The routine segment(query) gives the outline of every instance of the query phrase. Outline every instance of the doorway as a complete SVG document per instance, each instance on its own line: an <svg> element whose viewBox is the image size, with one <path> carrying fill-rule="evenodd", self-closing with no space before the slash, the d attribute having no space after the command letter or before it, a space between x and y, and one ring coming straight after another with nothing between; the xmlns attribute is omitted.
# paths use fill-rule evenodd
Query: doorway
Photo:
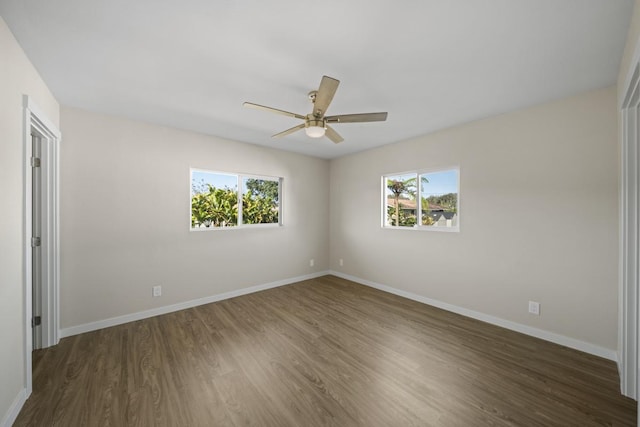
<svg viewBox="0 0 640 427"><path fill-rule="evenodd" d="M24 339L25 371L25 381L28 397L32 391L32 350L49 347L57 344L59 340L59 196L59 146L61 135L57 128L34 103L32 99L25 95L23 99L24 107L24 211L25 215L24 226L24 291L25 335Z"/></svg>
<svg viewBox="0 0 640 427"><path fill-rule="evenodd" d="M37 129L31 128L32 150L32 161L30 161L32 174L32 236L31 241L32 263L32 325L32 341L33 345L32 350L42 349L42 323L43 289L42 270L43 272L42 257L42 178L41 169L42 153L41 149L42 145L42 136L38 134Z"/></svg>

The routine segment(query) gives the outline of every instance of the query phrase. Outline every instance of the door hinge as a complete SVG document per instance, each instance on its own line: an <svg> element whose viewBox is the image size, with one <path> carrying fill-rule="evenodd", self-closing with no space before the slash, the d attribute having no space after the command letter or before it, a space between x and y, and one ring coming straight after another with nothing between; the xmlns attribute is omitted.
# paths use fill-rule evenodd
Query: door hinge
<svg viewBox="0 0 640 427"><path fill-rule="evenodd" d="M41 246L41 238L39 237L32 237L31 240L31 247L37 247Z"/></svg>
<svg viewBox="0 0 640 427"><path fill-rule="evenodd" d="M37 157L31 157L30 162L32 167L36 168L41 166L41 159Z"/></svg>
<svg viewBox="0 0 640 427"><path fill-rule="evenodd" d="M41 325L41 316L36 316L32 318L32 323L31 321L32 327L35 327Z"/></svg>

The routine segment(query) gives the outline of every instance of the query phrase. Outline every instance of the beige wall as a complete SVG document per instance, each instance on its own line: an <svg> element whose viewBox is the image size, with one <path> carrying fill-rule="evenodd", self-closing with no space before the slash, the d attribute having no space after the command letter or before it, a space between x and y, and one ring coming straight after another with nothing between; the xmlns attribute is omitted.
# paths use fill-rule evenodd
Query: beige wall
<svg viewBox="0 0 640 427"><path fill-rule="evenodd" d="M23 94L30 95L54 124L58 124L59 109L58 104L12 35L4 21L0 18L0 204L0 336L3 340L0 349L0 423L7 414L12 404L25 385L24 378L24 343L23 256L23 187L24 183L23 126Z"/></svg>
<svg viewBox="0 0 640 427"><path fill-rule="evenodd" d="M616 350L617 328L618 205L618 172L615 88L608 88L521 111L510 113L335 160L331 164L331 216L330 249L332 269L347 274L470 310L562 335L612 350ZM461 181L461 233L381 229L381 174L459 165ZM528 300L540 301L542 315L538 317L527 314ZM344 258L344 268L338 265L339 258Z"/></svg>
<svg viewBox="0 0 640 427"><path fill-rule="evenodd" d="M64 147L61 157L61 253L61 329L244 288L318 272L328 269L328 161L153 125L63 107L61 121L64 134ZM189 232L190 204L190 167L212 170L284 177L284 227L278 227ZM153 285L162 285L163 297L151 298ZM308 266L313 257L316 266Z"/></svg>

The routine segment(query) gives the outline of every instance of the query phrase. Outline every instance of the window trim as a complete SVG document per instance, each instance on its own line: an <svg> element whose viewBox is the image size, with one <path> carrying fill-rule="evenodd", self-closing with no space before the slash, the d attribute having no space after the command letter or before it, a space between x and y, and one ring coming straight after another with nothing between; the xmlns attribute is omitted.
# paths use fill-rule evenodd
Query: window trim
<svg viewBox="0 0 640 427"><path fill-rule="evenodd" d="M189 197L188 208L189 219L188 223L190 232L210 231L217 231L237 229L264 228L275 228L284 226L283 217L283 182L284 178L280 176L276 176L242 173L238 173L197 168L191 167L189 170ZM199 227L195 228L191 226L192 206L191 207L192 195L192 181L194 172L231 176L236 178L238 211L237 224L233 226L219 227ZM242 183L244 178L265 180L278 182L278 223L242 224L242 208L243 192Z"/></svg>
<svg viewBox="0 0 640 427"><path fill-rule="evenodd" d="M408 230L446 232L460 232L461 218L460 212L461 204L460 179L460 166L452 166L450 167L424 168L400 172L385 173L381 177L381 228L395 230ZM456 226L448 227L430 226L421 224L421 220L417 220L415 226L396 226L387 224L387 192L386 182L389 177L404 175L415 175L417 183L416 194L421 195L422 183L419 177L426 174L431 174L450 171L456 171L457 195L457 201L456 212L458 217ZM422 204L416 201L416 217L422 219Z"/></svg>

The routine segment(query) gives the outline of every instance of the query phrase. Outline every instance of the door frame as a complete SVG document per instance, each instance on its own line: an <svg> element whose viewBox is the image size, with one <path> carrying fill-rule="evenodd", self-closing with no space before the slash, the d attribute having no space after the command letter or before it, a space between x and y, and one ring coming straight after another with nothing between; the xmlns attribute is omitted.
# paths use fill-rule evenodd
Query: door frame
<svg viewBox="0 0 640 427"><path fill-rule="evenodd" d="M43 348L55 345L59 342L59 285L60 271L59 212L59 157L61 133L29 96L24 94L23 99L24 114L23 127L24 203L23 242L24 258L23 269L24 273L23 294L25 316L24 321L25 383L27 397L32 393L32 360L33 342L31 322L32 318L32 250L31 246L32 228L32 168L31 164L32 150L32 131L39 135L42 142L41 173L43 182L42 189L43 200L42 211L42 233L41 240L43 267L42 271L43 283L42 344Z"/></svg>
<svg viewBox="0 0 640 427"><path fill-rule="evenodd" d="M637 399L638 383L638 256L639 241L638 216L638 183L638 132L640 123L638 119L640 102L638 66L636 64L634 75L627 89L621 108L620 188L620 216L619 297L620 312L619 317L619 364L621 391L626 396Z"/></svg>

